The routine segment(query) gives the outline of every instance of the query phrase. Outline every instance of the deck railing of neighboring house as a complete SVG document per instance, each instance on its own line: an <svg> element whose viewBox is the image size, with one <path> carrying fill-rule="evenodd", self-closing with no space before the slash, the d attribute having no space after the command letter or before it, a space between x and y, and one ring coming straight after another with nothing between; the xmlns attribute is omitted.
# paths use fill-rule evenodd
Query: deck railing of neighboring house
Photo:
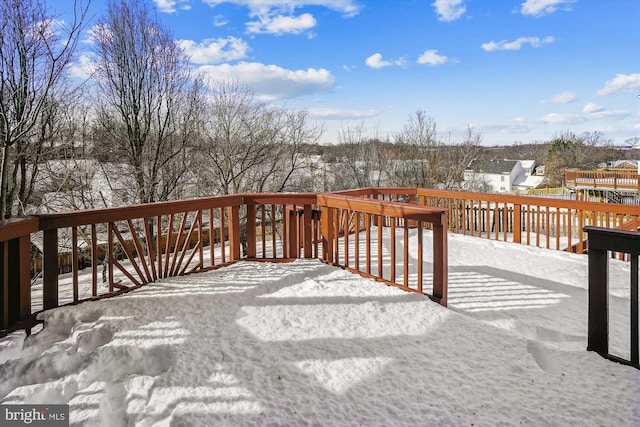
<svg viewBox="0 0 640 427"><path fill-rule="evenodd" d="M620 190L628 190L640 192L640 175L637 170L631 169L603 170L572 170L570 169L565 171L565 186L583 189Z"/></svg>
<svg viewBox="0 0 640 427"><path fill-rule="evenodd" d="M638 308L639 266L638 261L640 254L640 232L633 232L592 227L586 227L589 240L589 302L588 325L588 350L595 351L608 358L640 368L639 351L639 319ZM630 263L630 352L629 359L611 355L609 351L609 326L608 303L609 299L608 282L608 251L615 251L629 254L631 258Z"/></svg>
<svg viewBox="0 0 640 427"><path fill-rule="evenodd" d="M370 218L393 218L399 223L415 220L419 222L432 221L446 230L445 212L441 210L400 204L371 203L348 208L343 204L352 202L348 196L323 197L314 193L278 194L245 194L156 203L117 208L60 213L0 222L0 244L3 273L0 336L18 328L30 329L35 323L38 312L66 304L118 295L159 279L215 269L245 259L254 260L287 261L299 258L318 258L327 262L335 243L330 236L341 236L346 240L355 229L340 230L340 218L330 213L338 210L346 215L355 214ZM435 269L434 299L446 305L446 234L442 231L434 248L434 259L439 260ZM42 278L31 282L30 241L42 234L43 264ZM60 251L70 247L72 262L71 273L59 275ZM389 271L394 269L385 258L379 268ZM367 250L363 264L370 265L372 254ZM421 245L411 249L413 255L422 261L422 253L414 254ZM334 257L330 263L349 268ZM409 290L407 284L384 280ZM406 255L401 263L410 263ZM323 221L318 207L323 208ZM433 215L440 210L439 218ZM406 272L408 266L400 266Z"/></svg>

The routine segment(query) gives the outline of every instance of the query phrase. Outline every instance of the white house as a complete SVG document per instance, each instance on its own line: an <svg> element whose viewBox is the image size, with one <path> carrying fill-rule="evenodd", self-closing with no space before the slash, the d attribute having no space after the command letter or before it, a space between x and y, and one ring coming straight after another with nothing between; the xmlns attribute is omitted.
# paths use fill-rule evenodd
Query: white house
<svg viewBox="0 0 640 427"><path fill-rule="evenodd" d="M464 173L464 188L473 191L506 192L517 190L525 190L531 188L536 188L542 181L544 177L535 175L536 167L535 161L531 160L492 160L479 161L475 160L470 163Z"/></svg>

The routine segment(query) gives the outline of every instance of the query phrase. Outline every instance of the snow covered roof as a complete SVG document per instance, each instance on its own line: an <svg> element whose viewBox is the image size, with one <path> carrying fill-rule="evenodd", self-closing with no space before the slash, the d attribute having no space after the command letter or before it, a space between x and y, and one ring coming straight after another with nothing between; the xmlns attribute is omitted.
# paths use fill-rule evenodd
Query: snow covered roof
<svg viewBox="0 0 640 427"><path fill-rule="evenodd" d="M514 160L496 160L492 159L490 160L482 161L478 161L474 160L469 166L468 170L471 170L477 173L494 174L510 174L518 163L518 161Z"/></svg>
<svg viewBox="0 0 640 427"><path fill-rule="evenodd" d="M535 160L519 160L522 166L525 170L533 168L535 166L536 162Z"/></svg>
<svg viewBox="0 0 640 427"><path fill-rule="evenodd" d="M636 169L638 166L638 161L636 160L625 159L623 160L618 160L611 162L610 167L617 168L623 168Z"/></svg>
<svg viewBox="0 0 640 427"><path fill-rule="evenodd" d="M545 177L538 175L520 175L516 180L513 185L515 187L525 189L534 189L538 187L544 181Z"/></svg>

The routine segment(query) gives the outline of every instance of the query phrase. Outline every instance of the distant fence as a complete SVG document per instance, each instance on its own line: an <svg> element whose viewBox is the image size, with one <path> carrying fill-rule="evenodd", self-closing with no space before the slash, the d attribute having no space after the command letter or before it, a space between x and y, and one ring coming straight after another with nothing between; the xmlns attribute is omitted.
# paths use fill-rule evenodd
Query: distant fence
<svg viewBox="0 0 640 427"><path fill-rule="evenodd" d="M585 227L589 240L589 302L588 325L588 350L595 351L608 358L623 363L628 364L640 369L639 350L638 284L640 245L640 232L633 232L592 227ZM609 297L608 286L608 251L615 251L630 254L630 356L629 360L609 354L609 322L608 301Z"/></svg>

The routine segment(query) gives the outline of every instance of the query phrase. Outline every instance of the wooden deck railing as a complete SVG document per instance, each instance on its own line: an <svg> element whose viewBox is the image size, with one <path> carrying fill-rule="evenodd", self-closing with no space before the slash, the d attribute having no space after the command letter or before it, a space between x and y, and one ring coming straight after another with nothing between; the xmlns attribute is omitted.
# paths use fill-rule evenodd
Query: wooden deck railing
<svg viewBox="0 0 640 427"><path fill-rule="evenodd" d="M448 213L448 228L450 232L489 239L505 241L551 249L583 253L587 248L585 226L592 226L628 230L640 230L640 207L636 205L611 204L549 198L428 189L402 188L366 188L332 193L391 201L399 201L445 209Z"/></svg>
<svg viewBox="0 0 640 427"><path fill-rule="evenodd" d="M236 195L167 202L108 209L72 212L40 216L40 228L43 232L44 264L42 309L49 309L59 305L58 252L62 241L67 241L74 260L79 258L80 248L84 246L90 257L91 271L82 278L90 281L90 298L110 296L159 279L217 268L244 258L255 258L257 253L256 229L259 225L262 239L261 254L271 259L297 258L297 240L290 236L290 230L297 230L297 226L290 225L292 219L285 215L288 209L296 205L311 207L316 195L300 194L296 195ZM79 300L80 273L75 260L71 281L74 303ZM276 240L291 243L283 248L276 245ZM98 283L107 283L107 292ZM310 219L305 217L303 221L308 224ZM102 264L103 272L97 271Z"/></svg>
<svg viewBox="0 0 640 427"><path fill-rule="evenodd" d="M254 260L285 261L301 258L318 258L326 261L330 243L326 238L328 230L339 230L338 223L326 222L331 215L325 214L324 232L320 219L322 209L343 209L338 206L339 199L354 199L345 195L324 199L315 193L278 194L245 194L158 203L107 209L59 213L0 222L0 257L3 271L0 336L16 328L28 329L36 322L35 316L38 312L66 304L118 295L159 279L215 269L243 259ZM437 222L430 216L419 216L436 210L406 205L405 210L374 202L367 214L394 218L403 222L413 214L418 221L432 220L441 225L446 223L443 210ZM446 305L446 234L441 233L434 252L439 261L436 273L434 291L439 302ZM40 240L43 254L41 278L39 272L32 281L30 247L30 241ZM69 273L60 275L60 254L69 255L72 261ZM409 290L405 283L386 280L388 284L396 284ZM365 264L372 264L368 253ZM422 284L414 290L422 292ZM334 258L333 264L342 265ZM402 262L409 263L405 256Z"/></svg>
<svg viewBox="0 0 640 427"><path fill-rule="evenodd" d="M23 321L30 318L31 314L30 263L30 235L38 231L38 218L21 218L0 221L0 261L2 274L0 278L1 288L0 301L2 330L11 325L19 328Z"/></svg>
<svg viewBox="0 0 640 427"><path fill-rule="evenodd" d="M453 232L483 238L506 241L552 249L583 253L587 248L584 226L592 226L637 231L640 227L640 208L636 205L624 205L533 197L422 189L417 192L419 204L446 208L449 213L449 229Z"/></svg>
<svg viewBox="0 0 640 427"><path fill-rule="evenodd" d="M583 170L565 170L565 185L573 188L584 189L623 190L640 191L640 174L635 170L627 170L620 169L616 170L593 170L589 171Z"/></svg>
<svg viewBox="0 0 640 427"><path fill-rule="evenodd" d="M606 357L616 361L632 365L640 370L639 331L638 295L639 279L640 232L634 232L606 229L595 227L587 227L586 231L589 238L589 302L588 325L588 350L595 351ZM616 251L629 254L631 258L630 267L630 351L629 358L611 355L609 351L609 325L608 256L607 251Z"/></svg>
<svg viewBox="0 0 640 427"><path fill-rule="evenodd" d="M434 300L445 306L447 305L447 225L446 210L437 208L430 208L397 202L376 200L344 195L328 195L318 195L318 203L322 210L323 259L330 264L342 266L361 275L399 287L405 290L428 295ZM432 291L428 292L424 283L423 240L423 228L428 224L432 230L433 252L432 261ZM402 255L397 252L396 229L403 230L401 243ZM383 244L385 227L388 231L389 252L386 258ZM409 227L415 230L416 239L415 248L410 248ZM411 274L409 270L410 265L415 265L417 270ZM415 263L410 260L411 254L415 257ZM398 263L402 271L396 271Z"/></svg>
<svg viewBox="0 0 640 427"><path fill-rule="evenodd" d="M233 195L88 211L62 213L0 222L2 289L0 335L22 322L34 321L31 314L63 304L115 295L162 278L214 269L242 259L287 260L298 258L317 258L406 289L427 294L446 305L446 230L470 236L582 253L588 246L584 226L592 226L636 231L640 229L640 210L637 206L479 193L409 188L366 188L320 195L314 193ZM31 285L29 241L40 242L44 252L43 277L37 276ZM423 229L429 229L434 243L433 260L423 260ZM71 272L60 275L61 254L72 259ZM432 281L424 280L423 264L433 264ZM417 260L417 271L408 271L411 256ZM388 239L390 247L382 248L382 239ZM401 254L396 252L396 245L403 248ZM620 257L630 257L621 252Z"/></svg>

